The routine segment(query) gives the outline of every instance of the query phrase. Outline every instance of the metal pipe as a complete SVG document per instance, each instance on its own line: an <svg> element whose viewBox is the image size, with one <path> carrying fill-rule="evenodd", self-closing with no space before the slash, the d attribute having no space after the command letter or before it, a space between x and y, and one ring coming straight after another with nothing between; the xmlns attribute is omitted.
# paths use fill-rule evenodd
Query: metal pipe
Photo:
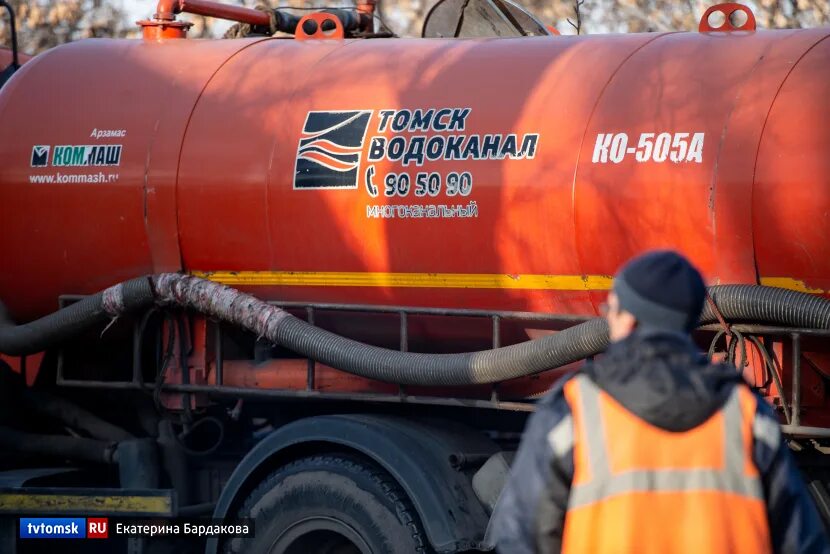
<svg viewBox="0 0 830 554"><path fill-rule="evenodd" d="M787 424L792 424L792 419L790 411L787 405L783 384L773 360L764 344L757 337L751 336L749 338L756 346L761 353L767 367L770 372L776 387L781 402L781 406L783 410Z"/></svg>
<svg viewBox="0 0 830 554"><path fill-rule="evenodd" d="M63 457L74 460L79 460L109 464L114 462L115 444L103 441L59 435L43 435L24 432L6 427L0 427L0 446L9 451L47 456Z"/></svg>
<svg viewBox="0 0 830 554"><path fill-rule="evenodd" d="M333 311L347 311L373 313L396 313L405 312L410 315L448 316L491 318L498 315L502 319L522 321L537 321L559 323L570 323L575 324L584 322L595 318L597 316L585 315L553 314L533 312L503 311L494 311L470 309L438 308L430 308L406 306L391 306L356 304L324 303L318 303L279 301L269 301L268 304L285 309L305 309L312 304L316 310ZM793 329L787 329L788 333Z"/></svg>
<svg viewBox="0 0 830 554"><path fill-rule="evenodd" d="M783 434L793 438L808 438L821 439L830 438L830 428L813 427L797 425L781 425L781 430Z"/></svg>
<svg viewBox="0 0 830 554"><path fill-rule="evenodd" d="M307 390L312 390L315 388L316 374L316 361L312 358L307 358L307 382L306 386ZM310 306L306 308L307 316L307 320L309 324L314 325L315 320L314 317L314 308Z"/></svg>
<svg viewBox="0 0 830 554"><path fill-rule="evenodd" d="M72 429L83 431L95 439L107 441L122 441L134 438L132 434L123 429L104 420L69 401L36 389L24 388L21 392L21 397L28 409L61 422Z"/></svg>
<svg viewBox="0 0 830 554"><path fill-rule="evenodd" d="M802 336L817 337L821 337L825 338L830 337L830 329L815 329L799 327L788 327L771 325L753 324L731 324L730 329L738 331L744 334L765 335L787 335L796 332ZM696 328L700 331L715 332L723 330L719 324L707 324Z"/></svg>
<svg viewBox="0 0 830 554"><path fill-rule="evenodd" d="M141 320L133 325L132 364L132 380L136 383L140 383L142 379L141 370L141 361L142 323L148 318L151 311L148 311L141 319Z"/></svg>
<svg viewBox="0 0 830 554"><path fill-rule="evenodd" d="M793 426L800 426L801 396L801 359L800 336L798 333L792 333L791 337L792 339L793 372L792 385L792 422Z"/></svg>
<svg viewBox="0 0 830 554"><path fill-rule="evenodd" d="M165 385L162 389L172 392L197 392L220 396L259 398L309 399L418 404L491 409L526 412L534 412L535 404L528 402L503 402L495 403L485 400L458 398L415 396L406 396L402 398L398 396L368 393L327 393L316 391L264 389L253 389L240 387L201 385ZM782 433L793 438L830 438L830 428L825 428L794 425L781 425ZM122 390L141 390L130 382L113 382L68 380L63 385L71 387Z"/></svg>
<svg viewBox="0 0 830 554"><path fill-rule="evenodd" d="M119 443L116 452L116 457L119 467L119 473L120 487L128 489L154 489L159 487L160 480L158 458L158 448L154 438L142 438L124 441Z"/></svg>
<svg viewBox="0 0 830 554"><path fill-rule="evenodd" d="M187 505L191 500L191 474L188 470L187 458L182 446L176 437L176 433L170 420L166 419L159 422L158 427L158 437L157 442L160 449L160 454L162 465L170 480L172 487L176 490L179 503Z"/></svg>
<svg viewBox="0 0 830 554"><path fill-rule="evenodd" d="M406 311L401 311L400 316L400 352L408 352L408 320Z"/></svg>
<svg viewBox="0 0 830 554"><path fill-rule="evenodd" d="M492 349L501 348L501 335L500 331L501 327L501 317L498 315L492 315ZM494 403L499 403L499 383L492 383L490 401Z"/></svg>
<svg viewBox="0 0 830 554"><path fill-rule="evenodd" d="M259 10L204 0L179 0L181 11L194 14L246 23L253 25L270 27L270 17L268 13Z"/></svg>
<svg viewBox="0 0 830 554"><path fill-rule="evenodd" d="M270 27L271 18L269 14L263 11L239 6L234 6L207 0L159 0L154 17L158 20L167 21L174 21L177 13L187 13L228 20L260 26Z"/></svg>
<svg viewBox="0 0 830 554"><path fill-rule="evenodd" d="M223 384L224 376L224 359L223 336L221 326L221 322L217 321L215 323L215 352L214 356L215 370L215 380L216 384L221 386Z"/></svg>
<svg viewBox="0 0 830 554"><path fill-rule="evenodd" d="M154 17L155 20L170 21L175 21L175 15L180 12L179 0L159 0Z"/></svg>
<svg viewBox="0 0 830 554"><path fill-rule="evenodd" d="M451 397L439 397L367 393L329 393L316 390L290 389L260 389L230 386L165 384L161 389L167 392L205 393L210 395L243 398L274 398L289 399L374 402L381 403L396 403L434 405L457 407L492 409L512 411L532 412L535 408L533 403L516 401L494 403L488 400ZM144 390L129 382L65 380L61 386L82 388L120 390Z"/></svg>
<svg viewBox="0 0 830 554"><path fill-rule="evenodd" d="M479 467L485 463L492 455L492 453L474 453L456 452L458 453L453 453L448 456L448 461L453 468L459 470L474 467Z"/></svg>

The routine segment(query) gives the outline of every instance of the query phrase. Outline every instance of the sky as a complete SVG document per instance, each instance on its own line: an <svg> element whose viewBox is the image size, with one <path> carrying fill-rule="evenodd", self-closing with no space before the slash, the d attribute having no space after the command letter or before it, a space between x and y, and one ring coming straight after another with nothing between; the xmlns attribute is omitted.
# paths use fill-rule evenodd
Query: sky
<svg viewBox="0 0 830 554"><path fill-rule="evenodd" d="M155 10L157 0L122 0L122 3L127 11L131 18L140 19L151 17Z"/></svg>

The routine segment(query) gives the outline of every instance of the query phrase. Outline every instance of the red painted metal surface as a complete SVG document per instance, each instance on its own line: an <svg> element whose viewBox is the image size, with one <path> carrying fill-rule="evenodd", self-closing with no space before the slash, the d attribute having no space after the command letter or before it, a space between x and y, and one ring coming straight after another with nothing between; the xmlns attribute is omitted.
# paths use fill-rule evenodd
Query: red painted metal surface
<svg viewBox="0 0 830 554"><path fill-rule="evenodd" d="M0 246L3 268L0 272L0 295L18 321L57 309L57 296L73 290L92 291L122 279L150 272L181 269L181 261L176 220L176 168L189 114L200 95L201 88L221 64L241 48L231 43L112 41L103 39L77 42L39 55L26 64L0 92L0 158L0 232L4 237ZM103 145L122 145L122 156L119 166L31 168L32 145ZM74 175L100 177L112 182L58 182ZM200 63L180 63L190 53L201 44L205 47L198 55ZM20 287L41 292L25 301L13 290ZM97 131L125 131L124 137L91 137ZM32 124L32 113L40 113L52 123L48 125ZM86 79L91 86L69 86L75 79ZM56 75L62 75L64 86L55 87ZM34 175L43 175L46 182L31 182ZM135 79L138 67L147 71L142 78ZM70 73L65 69L78 63Z"/></svg>
<svg viewBox="0 0 830 554"><path fill-rule="evenodd" d="M32 355L20 357L14 356L7 356L0 353L0 363L6 363L14 372L19 374L24 377L27 385L31 386L35 383L41 363L44 357L44 353L40 353Z"/></svg>
<svg viewBox="0 0 830 554"><path fill-rule="evenodd" d="M81 41L37 56L0 93L0 297L21 322L55 310L59 293L91 293L128 278L161 271L256 272L245 288L266 299L593 314L619 264L645 249L672 246L692 258L711 283L770 283L822 293L830 290L830 170L827 98L830 94L830 29L723 33L687 33L482 40L293 41L270 39L235 41ZM315 135L310 113L326 112L335 119L345 112L368 112L353 185L337 188L296 188L298 150ZM431 138L537 135L534 156L476 159L417 159L371 159L373 139L423 139L422 152ZM394 130L391 123L403 110L448 110L462 120L464 129ZM97 166L53 164L56 149L66 147L121 147L117 164ZM413 327L411 341L472 340L466 329L425 325ZM412 217L412 206L469 204L476 203L476 216ZM349 167L350 145L328 144L307 155ZM434 196L413 194L418 173L439 175L443 188ZM447 195L449 174L468 173L473 184L468 196ZM384 195L386 177L406 173L413 188L406 194ZM251 379L228 365L228 380ZM42 163L42 146L52 149L46 165ZM525 338L546 330L522 329Z"/></svg>
<svg viewBox="0 0 830 554"><path fill-rule="evenodd" d="M830 83L817 77L826 73L830 63L830 41L825 39L791 58L787 79L774 89L775 96L765 117L763 135L757 146L754 186L751 195L742 197L752 215L752 227L758 272L763 275L789 275L801 279L812 289L830 290L830 258L817 245L826 244L830 231L830 158L827 154L830 142L822 136L830 117L830 104L812 100L820 95L830 95Z"/></svg>
<svg viewBox="0 0 830 554"><path fill-rule="evenodd" d="M699 32L753 31L756 31L756 22L753 11L745 5L740 3L728 2L714 5L708 8L701 18L699 25ZM713 14L720 14L722 21L717 25L713 25L709 17ZM740 21L740 16L744 18L743 22Z"/></svg>
<svg viewBox="0 0 830 554"><path fill-rule="evenodd" d="M343 25L338 18L330 14L322 13L312 13L304 16L298 23L295 38L298 40L319 39L344 39L344 34ZM325 23L331 24L334 28L327 30L323 29ZM307 33L305 29L308 23L314 31Z"/></svg>
<svg viewBox="0 0 830 554"><path fill-rule="evenodd" d="M828 30L805 30L716 35L690 33L596 37L469 41L295 41L195 42L82 41L38 56L0 95L0 226L0 251L7 269L0 276L0 293L19 320L50 312L59 293L89 293L127 277L164 270L482 275L515 276L515 286L471 283L451 286L334 286L311 279L301 286L263 285L253 289L265 298L591 313L603 291L562 285L523 288L522 276L607 276L632 255L650 247L673 246L691 257L711 282L755 282L764 277L788 278L815 289L830 289L826 220L829 134L817 122L826 120ZM371 136L435 136L443 133L379 132L381 110L469 108L464 135L539 133L534 159L425 160L422 166L387 160L373 162L376 184L388 173L470 172L478 217L428 219L367 217L367 206L427 204L418 197L370 197L364 185ZM309 111L372 110L354 189L293 190L299 138ZM647 134L704 134L700 161L639 161L630 152L617 161L592 159L600 136L626 134L629 152ZM109 167L31 168L34 145L122 145L121 165ZM114 181L100 183L34 182L35 177L60 179L101 174ZM89 138L95 129L124 131L124 138ZM35 109L50 126L31 124ZM459 203L442 194L432 203Z"/></svg>
<svg viewBox="0 0 830 554"><path fill-rule="evenodd" d="M142 28L142 36L144 40L159 41L167 39L181 39L186 38L187 32L193 23L177 21L151 20L143 20L136 23Z"/></svg>

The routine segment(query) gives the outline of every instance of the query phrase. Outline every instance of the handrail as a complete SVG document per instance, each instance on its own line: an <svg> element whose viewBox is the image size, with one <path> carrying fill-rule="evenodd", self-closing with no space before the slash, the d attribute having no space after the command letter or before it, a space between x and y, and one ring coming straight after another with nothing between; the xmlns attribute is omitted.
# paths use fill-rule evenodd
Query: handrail
<svg viewBox="0 0 830 554"><path fill-rule="evenodd" d="M177 13L188 13L228 20L260 26L270 27L270 17L268 13L255 9L225 4L208 0L159 0L154 18L161 21L174 21Z"/></svg>

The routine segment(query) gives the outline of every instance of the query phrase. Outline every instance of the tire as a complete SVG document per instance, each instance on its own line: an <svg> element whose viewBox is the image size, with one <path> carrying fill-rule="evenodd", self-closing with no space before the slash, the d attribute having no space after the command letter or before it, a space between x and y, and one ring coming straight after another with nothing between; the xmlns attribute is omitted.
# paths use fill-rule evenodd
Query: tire
<svg viewBox="0 0 830 554"><path fill-rule="evenodd" d="M406 554L431 552L417 515L409 499L397 483L384 471L373 464L347 454L313 455L296 460L271 473L248 497L238 514L240 518L254 518L255 539L234 539L225 545L225 553L254 554Z"/></svg>

